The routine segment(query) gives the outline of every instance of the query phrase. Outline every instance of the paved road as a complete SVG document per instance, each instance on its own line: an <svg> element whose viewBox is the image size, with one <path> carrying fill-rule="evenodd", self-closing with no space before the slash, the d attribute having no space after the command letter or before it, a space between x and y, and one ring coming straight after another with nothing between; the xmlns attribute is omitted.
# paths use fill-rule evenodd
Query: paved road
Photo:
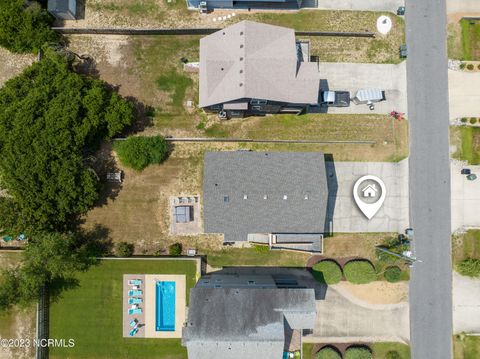
<svg viewBox="0 0 480 359"><path fill-rule="evenodd" d="M410 287L410 315L412 354L413 359L450 359L452 355L452 293L451 250L449 143L448 131L449 119L446 38L446 7L445 0L406 0L407 43L409 54L407 65L407 83L410 126L411 151L409 160L410 168L410 213L411 223L415 232L414 245L415 255L424 261L414 265Z"/></svg>

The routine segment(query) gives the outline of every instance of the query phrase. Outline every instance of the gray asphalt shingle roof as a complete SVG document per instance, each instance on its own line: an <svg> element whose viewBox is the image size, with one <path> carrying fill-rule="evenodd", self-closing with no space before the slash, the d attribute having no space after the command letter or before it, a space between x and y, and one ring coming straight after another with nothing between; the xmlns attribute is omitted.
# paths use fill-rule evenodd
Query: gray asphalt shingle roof
<svg viewBox="0 0 480 359"><path fill-rule="evenodd" d="M200 106L204 107L245 98L251 98L299 104L317 104L320 82L320 77L317 64L309 62L298 62L294 29L248 21L242 21L205 37L200 40L200 84L199 88Z"/></svg>
<svg viewBox="0 0 480 359"><path fill-rule="evenodd" d="M254 357L269 358L281 358L285 339L284 331L286 323L293 329L312 329L315 321L315 295L313 289L303 289L215 288L196 288L191 289L187 326L183 329L183 343L187 346L189 358L196 359L208 358L213 359L248 358Z"/></svg>
<svg viewBox="0 0 480 359"><path fill-rule="evenodd" d="M324 155L320 153L278 152L261 152L233 151L231 152L209 152L205 154L204 171L204 228L206 233L224 233L226 241L246 241L248 233L324 233L328 194Z"/></svg>

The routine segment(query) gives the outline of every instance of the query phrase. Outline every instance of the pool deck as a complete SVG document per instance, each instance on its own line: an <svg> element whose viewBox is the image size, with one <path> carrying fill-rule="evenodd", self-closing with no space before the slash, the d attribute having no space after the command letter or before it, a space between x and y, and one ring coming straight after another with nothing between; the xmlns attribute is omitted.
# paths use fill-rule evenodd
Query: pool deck
<svg viewBox="0 0 480 359"><path fill-rule="evenodd" d="M125 274L123 278L123 337L130 338L144 338L145 336L145 275L135 274ZM142 279L142 284L139 289L143 291L143 295L139 296L144 302L138 306L142 309L142 314L132 315L128 315L128 309L132 306L128 304L128 292L132 287L128 285L128 281L132 279ZM133 329L129 324L132 319L137 319L139 324L137 333L134 337L130 337L129 332Z"/></svg>
<svg viewBox="0 0 480 359"><path fill-rule="evenodd" d="M146 289L145 294L145 338L181 338L183 325L186 320L186 275L159 275L145 275L145 285ZM175 292L175 331L156 331L156 281L173 281L176 283Z"/></svg>

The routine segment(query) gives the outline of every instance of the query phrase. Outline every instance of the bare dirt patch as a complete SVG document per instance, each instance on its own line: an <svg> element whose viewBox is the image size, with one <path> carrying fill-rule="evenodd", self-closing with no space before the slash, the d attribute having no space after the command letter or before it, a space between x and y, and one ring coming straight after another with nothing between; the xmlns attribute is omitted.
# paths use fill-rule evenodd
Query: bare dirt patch
<svg viewBox="0 0 480 359"><path fill-rule="evenodd" d="M0 88L8 80L23 71L27 67L31 65L35 60L35 56L31 54L14 54L5 49L0 46Z"/></svg>
<svg viewBox="0 0 480 359"><path fill-rule="evenodd" d="M357 285L344 281L336 285L342 289L347 291L357 298L371 304L393 304L408 301L408 282L391 283L382 281L377 281L362 285Z"/></svg>

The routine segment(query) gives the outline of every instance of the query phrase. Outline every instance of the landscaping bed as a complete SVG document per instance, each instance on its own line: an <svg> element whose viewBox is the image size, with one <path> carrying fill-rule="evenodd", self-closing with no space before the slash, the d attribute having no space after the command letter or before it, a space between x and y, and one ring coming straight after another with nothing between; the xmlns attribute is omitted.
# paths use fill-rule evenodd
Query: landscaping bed
<svg viewBox="0 0 480 359"><path fill-rule="evenodd" d="M353 347L368 348L371 352L371 357L374 359L390 359L387 355L387 353L392 352L398 353L398 359L410 359L410 347L406 344L391 342L382 342L378 343L336 343L332 344L326 343L317 343L319 344L307 343L303 343L303 355L304 359L317 359L317 353L322 349L328 347L342 354L345 359L345 354L348 349Z"/></svg>
<svg viewBox="0 0 480 359"><path fill-rule="evenodd" d="M190 288L196 283L196 266L194 261L156 260L102 260L98 265L77 276L78 281L73 289L64 292L59 300L50 305L50 338L74 338L75 346L71 348L50 347L50 358L187 358L186 348L182 347L179 339L163 339L123 338L122 329L122 284L124 274L185 274L187 289L187 306Z"/></svg>
<svg viewBox="0 0 480 359"><path fill-rule="evenodd" d="M454 359L476 359L480 357L480 337L476 336L467 336L463 334L457 334L459 335L454 335L453 340Z"/></svg>

